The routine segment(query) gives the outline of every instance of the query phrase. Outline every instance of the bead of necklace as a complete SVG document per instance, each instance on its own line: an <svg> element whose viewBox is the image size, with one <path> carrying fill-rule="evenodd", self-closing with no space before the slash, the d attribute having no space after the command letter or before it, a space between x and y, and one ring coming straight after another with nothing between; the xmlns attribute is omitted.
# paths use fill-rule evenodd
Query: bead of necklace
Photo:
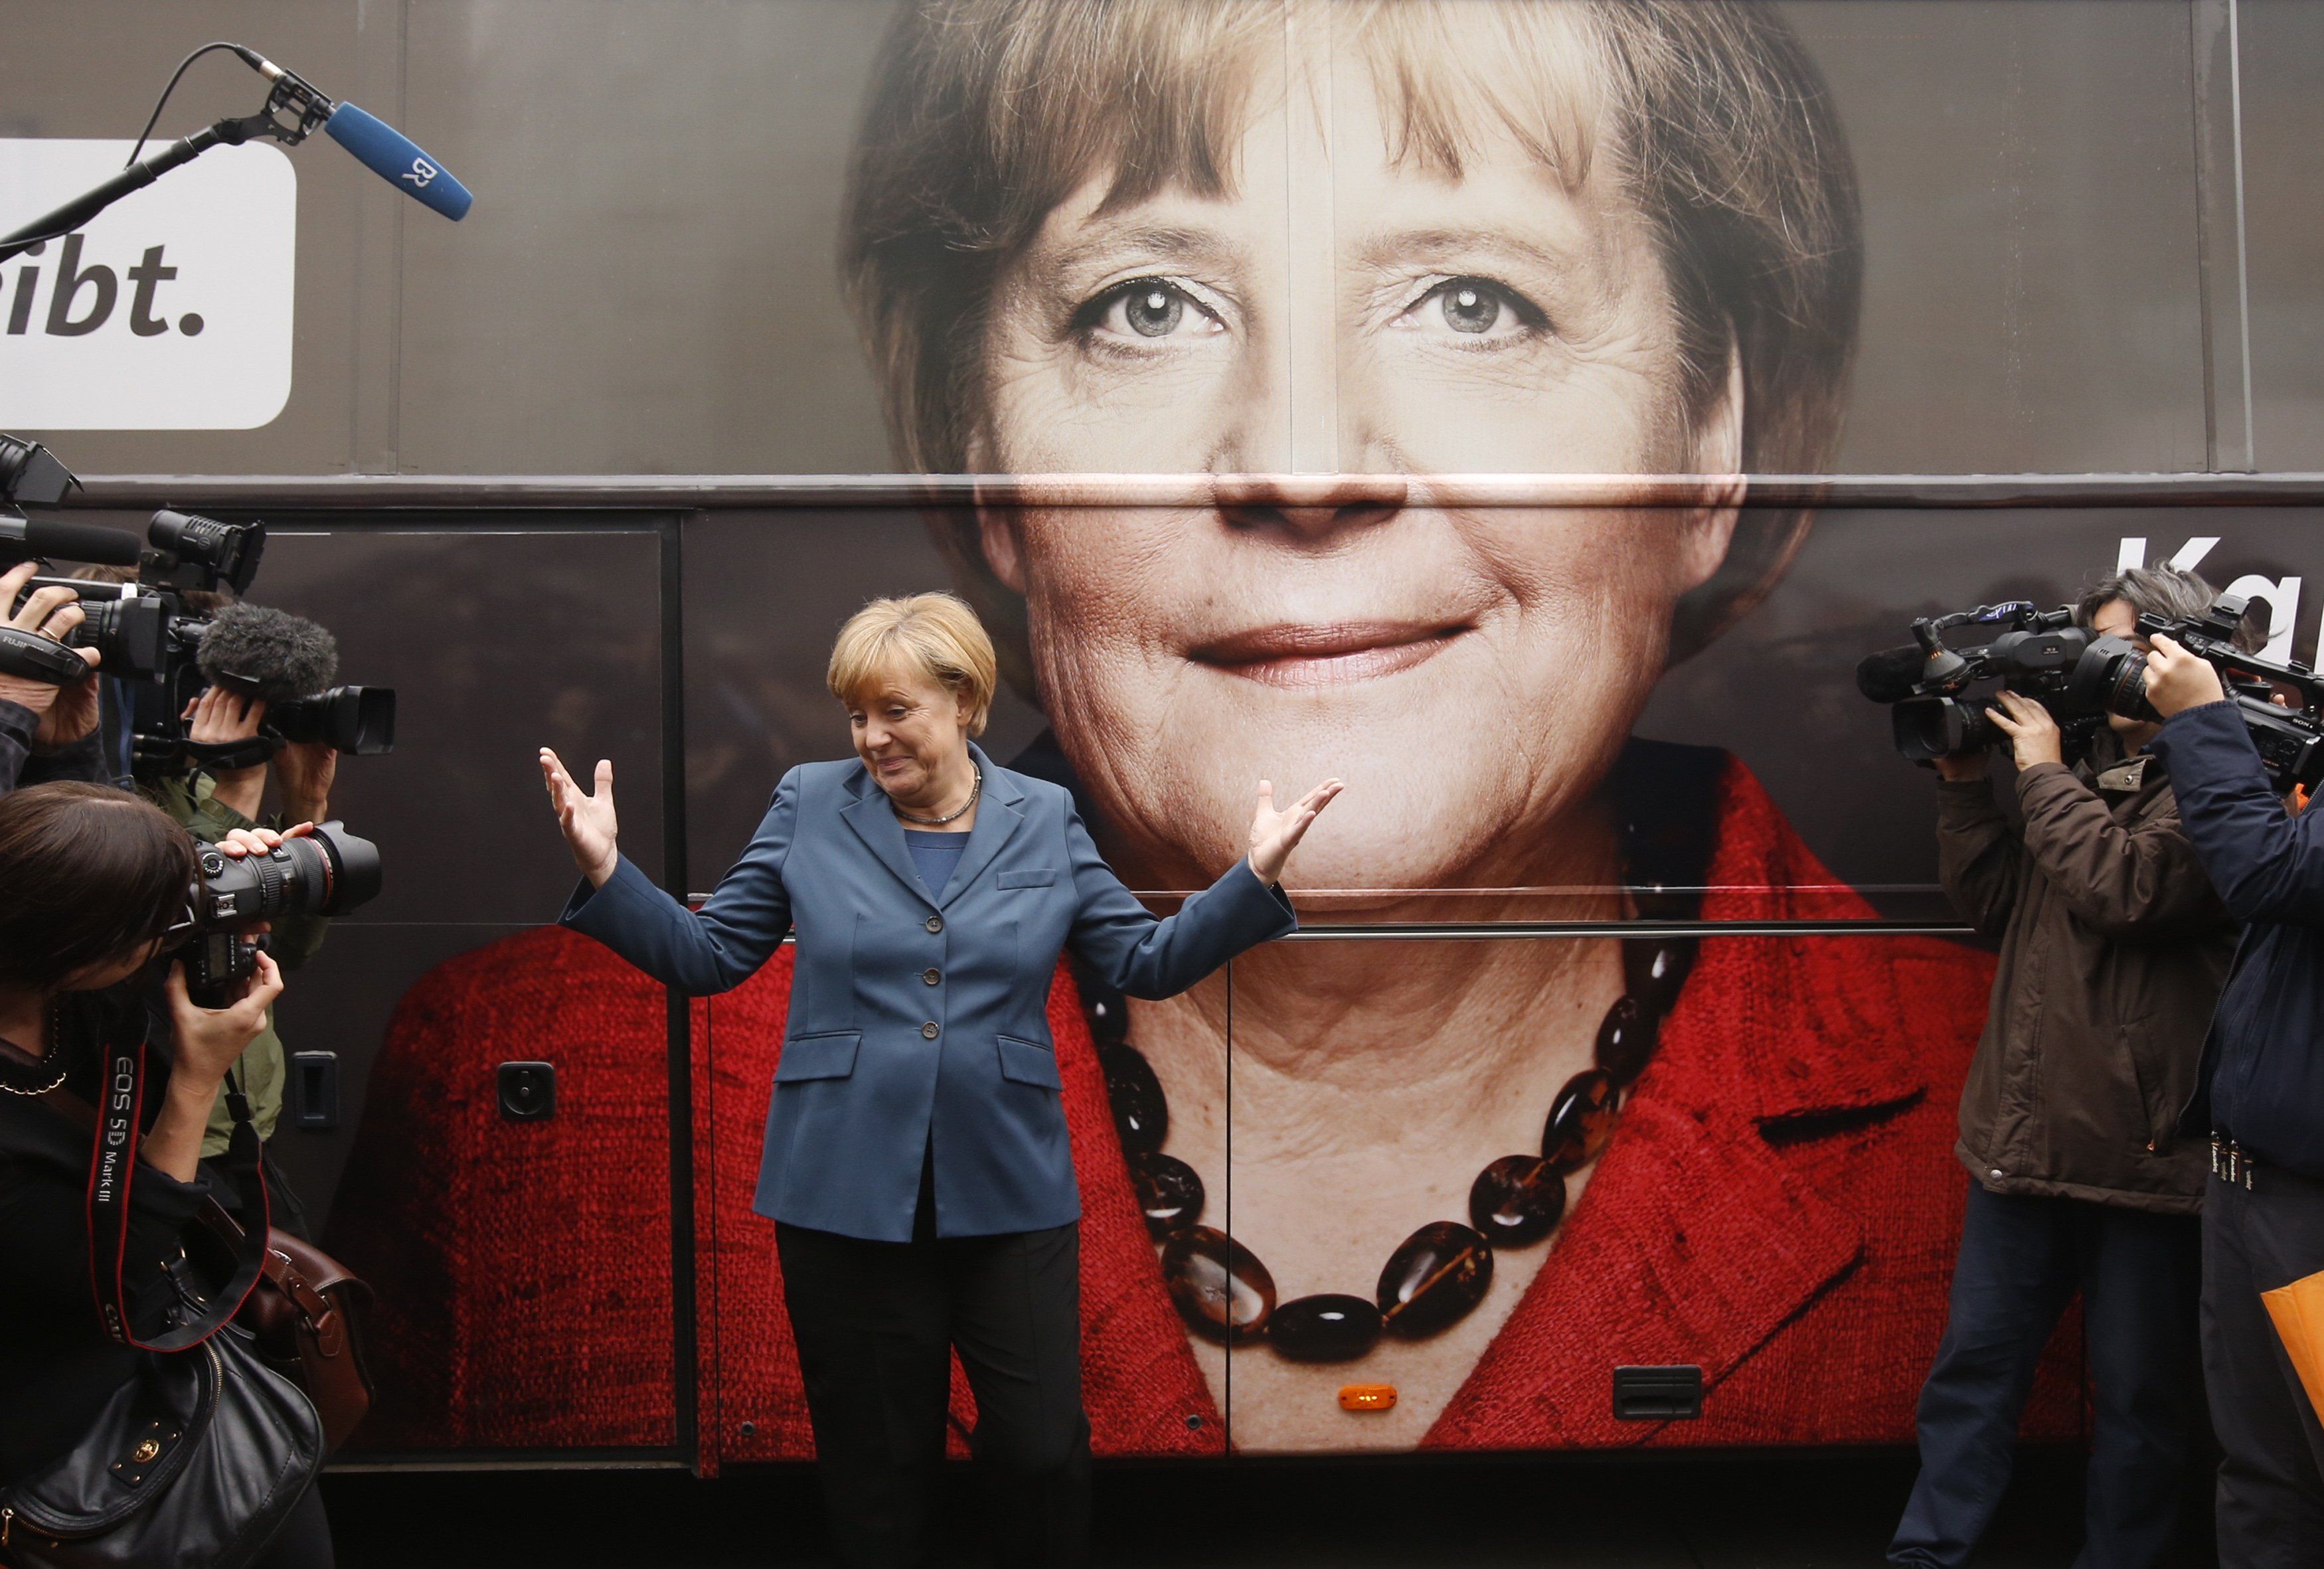
<svg viewBox="0 0 2324 1569"><path fill-rule="evenodd" d="M927 826L941 826L956 820L974 807L981 794L982 776L979 768L967 799L961 807L949 813L935 817L923 817L909 812L891 801L891 807L897 816L906 821Z"/></svg>
<svg viewBox="0 0 2324 1569"><path fill-rule="evenodd" d="M37 1097L60 1088L69 1075L69 1059L60 1061L55 1077L48 1083L35 1086L17 1082L0 1067L0 1091L21 1096ZM44 1068L52 1058L63 1059L63 1008L60 1000L51 1004L48 1048L32 1060L35 1073Z"/></svg>
<svg viewBox="0 0 2324 1569"><path fill-rule="evenodd" d="M1199 1173L1161 1149L1168 1132L1167 1099L1151 1066L1130 1042L1125 1000L1087 972L1076 973L1119 1135L1172 1300L1190 1330L1231 1347L1259 1343L1296 1362L1340 1362L1366 1356L1384 1337L1426 1339L1461 1321L1484 1299L1491 1283L1495 1251L1538 1244L1556 1232L1568 1204L1566 1178L1600 1158L1611 1139L1628 1093L1653 1057L1662 1022L1679 995L1697 952L1695 937L1621 938L1625 989L1601 1019L1591 1066L1569 1079L1552 1101L1538 1149L1495 1158L1478 1173L1470 1189L1468 1224L1439 1220L1420 1226L1391 1253L1369 1297L1331 1291L1281 1302L1272 1274L1257 1256L1222 1231L1200 1223L1207 1198ZM1624 865L1640 918L1673 921L1696 917L1708 836L1688 831L1649 833L1633 817L1623 822Z"/></svg>

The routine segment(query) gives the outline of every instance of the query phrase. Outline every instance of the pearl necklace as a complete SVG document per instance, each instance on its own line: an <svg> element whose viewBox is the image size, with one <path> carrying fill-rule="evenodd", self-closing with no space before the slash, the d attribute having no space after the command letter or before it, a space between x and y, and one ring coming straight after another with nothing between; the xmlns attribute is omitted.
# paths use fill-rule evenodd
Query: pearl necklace
<svg viewBox="0 0 2324 1569"><path fill-rule="evenodd" d="M63 1007L60 1000L51 1003L50 1017L50 1044L47 1050L32 1059L35 1072L44 1066L52 1058L63 1057ZM0 1073L0 1091L24 1097L38 1097L61 1087L69 1074L69 1058L59 1068L56 1078L45 1084L32 1088L11 1081L4 1073Z"/></svg>
<svg viewBox="0 0 2324 1569"><path fill-rule="evenodd" d="M1597 1033L1592 1066L1572 1076L1553 1099L1539 1150L1500 1157L1480 1170L1470 1189L1468 1225L1440 1220L1422 1225L1392 1252L1370 1297L1325 1292L1281 1302L1272 1275L1258 1257L1222 1231L1198 1223L1207 1202L1204 1183L1190 1165L1161 1152L1169 1123L1165 1093L1148 1061L1130 1044L1125 999L1077 964L1076 976L1120 1140L1172 1300L1190 1330L1228 1346L1263 1343L1287 1361L1343 1362L1367 1355L1385 1334L1411 1341L1430 1337L1458 1323L1484 1300L1491 1282L1495 1249L1525 1248L1554 1234L1568 1205L1565 1178L1598 1159L1609 1141L1628 1092L1653 1057L1661 1022L1677 999L1696 955L1696 937L1623 937L1624 993L1609 1008ZM1695 918L1711 843L1700 822L1669 812L1668 791L1633 780L1647 813L1666 819L1646 830L1638 817L1626 817L1622 827L1625 868L1641 918L1672 920Z"/></svg>

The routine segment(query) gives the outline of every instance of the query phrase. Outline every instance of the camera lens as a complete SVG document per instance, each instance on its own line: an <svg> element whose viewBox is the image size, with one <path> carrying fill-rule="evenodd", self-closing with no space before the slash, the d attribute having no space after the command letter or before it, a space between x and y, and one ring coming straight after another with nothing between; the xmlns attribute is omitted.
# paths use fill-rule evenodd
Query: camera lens
<svg viewBox="0 0 2324 1569"><path fill-rule="evenodd" d="M1893 741L1900 755L1916 761L1978 752L1994 743L1997 733L1980 705L1941 697L1923 697L1895 703L1891 707Z"/></svg>
<svg viewBox="0 0 2324 1569"><path fill-rule="evenodd" d="M345 686L272 706L267 721L289 742L322 743L352 755L378 755L392 752L395 730L395 692L390 688Z"/></svg>
<svg viewBox="0 0 2324 1569"><path fill-rule="evenodd" d="M192 900L196 924L208 929L234 928L290 913L338 915L376 897L383 881L377 846L334 824L320 825L312 835L284 839L272 853L233 857L206 844L198 855L201 881Z"/></svg>

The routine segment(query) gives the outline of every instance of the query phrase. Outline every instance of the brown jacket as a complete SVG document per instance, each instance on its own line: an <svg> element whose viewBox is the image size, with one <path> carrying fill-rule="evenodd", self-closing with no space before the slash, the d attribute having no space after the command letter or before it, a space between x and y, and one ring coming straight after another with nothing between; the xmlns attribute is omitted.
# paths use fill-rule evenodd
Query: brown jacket
<svg viewBox="0 0 2324 1569"><path fill-rule="evenodd" d="M2062 1195L2158 1212L2195 1213L2200 1207L2208 1152L2175 1135L2176 1120L2195 1083L2206 1028L2229 966L2236 930L2181 830L2175 800L2157 759L2144 755L2108 766L2038 764L2016 775L2023 827L2005 817L1989 780L1940 784L1938 832L1941 882L1967 919L2001 946L1986 1025L1962 1094L1958 1155L1990 1191Z"/></svg>

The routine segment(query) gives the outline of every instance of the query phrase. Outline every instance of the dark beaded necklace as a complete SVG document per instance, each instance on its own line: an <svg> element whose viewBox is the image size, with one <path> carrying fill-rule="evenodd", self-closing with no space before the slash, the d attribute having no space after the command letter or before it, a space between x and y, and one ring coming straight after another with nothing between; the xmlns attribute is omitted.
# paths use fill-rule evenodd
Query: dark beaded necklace
<svg viewBox="0 0 2324 1569"><path fill-rule="evenodd" d="M1421 1226L1392 1252L1370 1298L1335 1292L1279 1302L1275 1280L1262 1261L1223 1232L1199 1223L1206 1203L1204 1185L1191 1166L1162 1152L1169 1121L1165 1093L1149 1063L1130 1042L1124 998L1088 973L1076 973L1121 1143L1172 1300L1193 1332L1234 1347L1263 1342L1287 1360L1330 1363L1361 1358L1386 1334L1410 1341L1431 1337L1462 1320L1484 1299L1491 1282L1495 1250L1527 1247L1553 1235L1567 1209L1566 1178L1599 1158L1609 1141L1627 1093L1646 1066L1695 956L1694 937L1622 938L1625 990L1600 1023L1592 1066L1569 1079L1552 1102L1538 1153L1510 1154L1492 1161L1476 1177L1469 1195L1469 1225L1438 1220ZM1642 812L1623 821L1624 865L1640 918L1666 920L1691 918L1700 910L1700 880L1710 845L1699 825L1671 816L1652 821L1664 792L1645 789Z"/></svg>

